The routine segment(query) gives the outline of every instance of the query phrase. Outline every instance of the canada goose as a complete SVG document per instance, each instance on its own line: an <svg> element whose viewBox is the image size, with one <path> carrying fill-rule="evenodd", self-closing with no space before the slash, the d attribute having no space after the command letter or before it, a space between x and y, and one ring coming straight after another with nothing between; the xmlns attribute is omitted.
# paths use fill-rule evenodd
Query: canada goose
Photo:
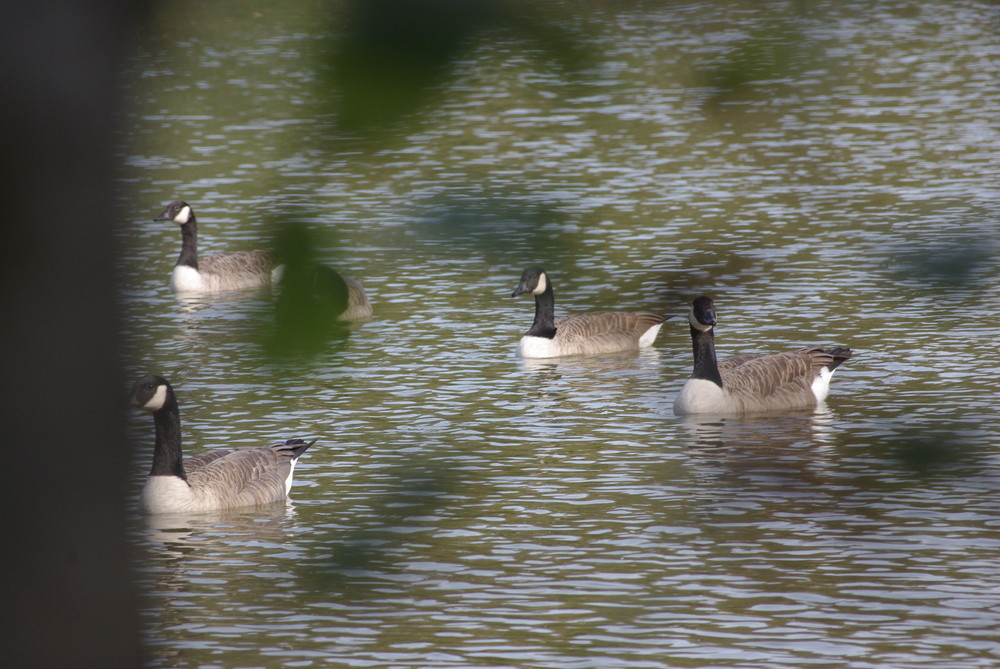
<svg viewBox="0 0 1000 669"><path fill-rule="evenodd" d="M173 389L163 377L148 375L136 381L132 390L132 403L139 408L153 412L156 438L151 470L140 496L140 509L148 514L169 513L202 513L228 508L255 506L285 499L291 488L296 460L314 443L296 439L275 442L266 446L233 448L207 452L182 460L179 406Z"/></svg>
<svg viewBox="0 0 1000 669"><path fill-rule="evenodd" d="M282 279L281 290L275 303L275 333L268 343L271 351L278 354L318 353L333 342L346 342L349 333L359 324L370 319L372 315L372 307L360 283L349 277L343 277L328 266L306 263L290 263Z"/></svg>
<svg viewBox="0 0 1000 669"><path fill-rule="evenodd" d="M717 362L714 344L714 327L717 323L713 301L704 295L695 299L689 317L694 356L694 371L682 388L673 405L676 414L706 413L721 414L734 414L814 408L826 398L834 369L853 355L849 348L809 348L775 354L759 354L739 355Z"/></svg>
<svg viewBox="0 0 1000 669"><path fill-rule="evenodd" d="M373 314L372 306L360 282L352 278L343 276L328 266L322 265L303 266L294 265L282 276L282 289L276 303L276 311L279 323L285 326L298 327L301 320L305 319L321 330L333 325L369 320Z"/></svg>
<svg viewBox="0 0 1000 669"><path fill-rule="evenodd" d="M172 221L180 226L182 234L182 248L171 277L171 288L178 293L211 293L263 288L276 281L280 272L269 254L259 250L244 252L225 252L213 254L199 259L197 251L197 221L191 206L182 200L175 200L153 221Z"/></svg>
<svg viewBox="0 0 1000 669"><path fill-rule="evenodd" d="M635 312L587 312L554 319L554 295L551 281L541 267L531 267L523 271L518 287L512 292L512 298L527 292L535 296L535 318L532 326L519 342L518 353L525 358L546 358L582 354L596 354L635 350L640 347L652 345L665 318L651 313Z"/></svg>
<svg viewBox="0 0 1000 669"><path fill-rule="evenodd" d="M335 312L337 321L362 321L370 319L373 313L372 306L361 283L355 279L341 275L330 267L323 265L317 265L313 271L311 289L311 297L315 302L328 308Z"/></svg>

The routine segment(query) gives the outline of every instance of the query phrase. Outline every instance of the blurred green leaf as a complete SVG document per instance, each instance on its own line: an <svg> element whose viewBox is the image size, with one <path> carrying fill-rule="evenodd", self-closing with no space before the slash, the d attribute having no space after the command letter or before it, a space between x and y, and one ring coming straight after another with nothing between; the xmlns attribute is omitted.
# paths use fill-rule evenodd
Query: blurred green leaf
<svg viewBox="0 0 1000 669"><path fill-rule="evenodd" d="M895 259L901 266L898 272L901 278L917 278L937 286L956 287L968 283L983 280L985 270L991 267L997 254L997 248L987 237L964 236L942 243L937 242L923 246L904 249L898 252Z"/></svg>
<svg viewBox="0 0 1000 669"><path fill-rule="evenodd" d="M353 0L331 23L331 37L324 56L334 114L343 130L370 134L376 133L399 121L406 121L434 96L435 89L446 82L456 59L490 30L510 29L515 38L532 40L548 57L571 72L585 60L580 42L532 4L486 0Z"/></svg>
<svg viewBox="0 0 1000 669"><path fill-rule="evenodd" d="M901 427L896 432L881 439L880 446L885 449L885 456L899 463L903 468L922 474L948 473L966 475L969 468L977 468L979 458L976 435L977 428L973 425L950 425L946 421L931 426L915 427Z"/></svg>
<svg viewBox="0 0 1000 669"><path fill-rule="evenodd" d="M346 592L353 596L364 596L373 584L367 573L392 571L398 547L413 542L421 543L432 540L407 530L425 527L422 517L436 514L443 502L442 497L454 491L460 483L469 485L454 469L454 461L441 450L431 457L418 457L379 478L389 479L389 488L366 514L366 519L351 527L345 527L330 535L328 543L322 544L323 556L299 567L300 575L313 589L331 592ZM427 546L421 548L421 553L427 553Z"/></svg>
<svg viewBox="0 0 1000 669"><path fill-rule="evenodd" d="M794 23L782 21L772 21L733 47L706 75L707 83L713 91L709 101L713 104L754 96L759 93L763 84L786 80L797 75L811 58L809 45L803 34Z"/></svg>
<svg viewBox="0 0 1000 669"><path fill-rule="evenodd" d="M275 301L274 322L265 328L264 347L271 357L300 356L312 356L324 350L330 345L344 342L351 331L337 320L347 305L347 286L336 271L320 263L315 256L317 245L314 233L305 224L285 222L277 228L273 247L277 258L284 266L278 289L279 295Z"/></svg>

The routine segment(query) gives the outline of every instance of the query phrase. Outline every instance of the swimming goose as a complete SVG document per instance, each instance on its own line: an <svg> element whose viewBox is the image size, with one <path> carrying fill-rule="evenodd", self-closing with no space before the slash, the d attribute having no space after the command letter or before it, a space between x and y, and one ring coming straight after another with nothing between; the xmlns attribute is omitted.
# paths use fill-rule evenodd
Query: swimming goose
<svg viewBox="0 0 1000 669"><path fill-rule="evenodd" d="M355 279L341 275L330 267L323 265L317 265L313 272L311 298L318 304L333 310L336 314L336 319L340 321L361 321L370 319L373 313L372 306L361 283Z"/></svg>
<svg viewBox="0 0 1000 669"><path fill-rule="evenodd" d="M775 354L759 354L739 355L717 362L714 344L714 328L717 323L713 301L704 295L695 299L689 317L694 356L694 370L676 398L673 407L676 414L708 413L717 414L736 414L814 408L826 398L834 369L853 355L849 348L809 348Z"/></svg>
<svg viewBox="0 0 1000 669"><path fill-rule="evenodd" d="M225 252L213 254L199 259L197 251L197 222L191 206L182 200L175 200L153 221L172 221L180 226L182 234L182 248L171 277L171 288L178 293L211 293L263 288L277 280L279 271L269 254L259 250L244 252Z"/></svg>
<svg viewBox="0 0 1000 669"><path fill-rule="evenodd" d="M512 293L512 298L527 292L535 296L535 318L532 326L518 343L518 353L525 358L546 358L582 354L596 354L635 350L640 347L652 345L665 318L651 313L635 312L587 312L554 319L554 294L551 280L541 267L531 267L523 271L519 285Z"/></svg>
<svg viewBox="0 0 1000 669"><path fill-rule="evenodd" d="M152 468L140 495L140 509L147 514L170 513L203 513L229 508L256 506L286 499L291 487L296 460L314 443L296 439L275 442L266 446L233 448L207 452L182 460L179 406L172 387L163 377L148 375L135 382L132 392L132 401L135 406L153 413L156 434Z"/></svg>
<svg viewBox="0 0 1000 669"><path fill-rule="evenodd" d="M303 318L316 325L320 331L325 326L370 320L372 316L372 306L361 283L355 279L341 275L330 267L323 265L304 266L294 265L282 276L282 289L276 303L276 312L280 323L295 327Z"/></svg>

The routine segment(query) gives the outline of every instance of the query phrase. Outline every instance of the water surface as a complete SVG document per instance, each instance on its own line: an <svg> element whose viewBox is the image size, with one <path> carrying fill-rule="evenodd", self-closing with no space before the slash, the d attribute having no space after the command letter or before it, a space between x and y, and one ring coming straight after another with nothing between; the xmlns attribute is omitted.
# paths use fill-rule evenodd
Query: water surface
<svg viewBox="0 0 1000 669"><path fill-rule="evenodd" d="M297 436L319 439L300 463L290 504L211 517L135 520L146 630L153 666L374 667L991 667L1000 663L1000 422L996 417L998 154L1000 143L995 7L975 2L825 3L795 20L759 7L695 1L635 12L621 7L569 11L564 19L593 49L594 63L572 77L549 64L524 40L493 35L472 44L414 125L379 143L341 137L323 107L314 67L325 30L310 2L216 17L221 9L168 4L158 9L123 82L130 98L119 200L135 223L122 233L128 371L166 375L178 390L188 451ZM695 294L710 293L719 306L719 354L778 351L811 344L852 346L857 355L837 372L828 405L814 413L704 421L675 418L671 399L690 372L690 343L683 317L666 323L654 348L635 355L531 363L514 356L515 341L531 323L532 302L509 297L523 268L535 263L551 271L559 312L629 308L682 316ZM180 242L176 228L151 219L176 196L190 201L199 216L202 252L266 247L289 218L315 231L318 257L365 283L376 318L310 357L272 358L263 345L275 308L271 291L178 301L167 287ZM734 91L711 87L712 77L768 46L777 34L792 49L791 64ZM129 426L136 442L135 491L149 466L153 425L144 413Z"/></svg>

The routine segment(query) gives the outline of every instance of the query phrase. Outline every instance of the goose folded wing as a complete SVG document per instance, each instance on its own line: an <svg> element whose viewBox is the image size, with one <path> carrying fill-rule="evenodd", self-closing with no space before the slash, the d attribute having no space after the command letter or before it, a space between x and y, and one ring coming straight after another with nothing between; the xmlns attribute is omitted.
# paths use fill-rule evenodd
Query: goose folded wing
<svg viewBox="0 0 1000 669"><path fill-rule="evenodd" d="M567 341L591 338L603 335L619 333L631 334L637 338L648 329L662 322L663 318L650 313L636 312L588 312L568 316L556 319L555 326L559 337Z"/></svg>
<svg viewBox="0 0 1000 669"><path fill-rule="evenodd" d="M202 258L199 262L199 271L215 274L269 274L274 265L273 260L267 252L259 250L244 252L221 252Z"/></svg>
<svg viewBox="0 0 1000 669"><path fill-rule="evenodd" d="M207 466L215 461L223 458L241 449L219 449L187 457L184 461L185 470L187 471L189 476L194 472Z"/></svg>
<svg viewBox="0 0 1000 669"><path fill-rule="evenodd" d="M291 467L291 457L287 454L269 447L249 447L223 451L222 455L213 458L216 452L205 454L205 461L201 467L187 474L190 485L205 488L221 498L239 500L240 504L263 504L284 498L285 482Z"/></svg>
<svg viewBox="0 0 1000 669"><path fill-rule="evenodd" d="M808 390L819 371L833 359L819 349L804 349L797 351L793 351L767 355L741 355L726 359L718 364L724 387L728 388L730 392L758 398L789 393L800 393Z"/></svg>

